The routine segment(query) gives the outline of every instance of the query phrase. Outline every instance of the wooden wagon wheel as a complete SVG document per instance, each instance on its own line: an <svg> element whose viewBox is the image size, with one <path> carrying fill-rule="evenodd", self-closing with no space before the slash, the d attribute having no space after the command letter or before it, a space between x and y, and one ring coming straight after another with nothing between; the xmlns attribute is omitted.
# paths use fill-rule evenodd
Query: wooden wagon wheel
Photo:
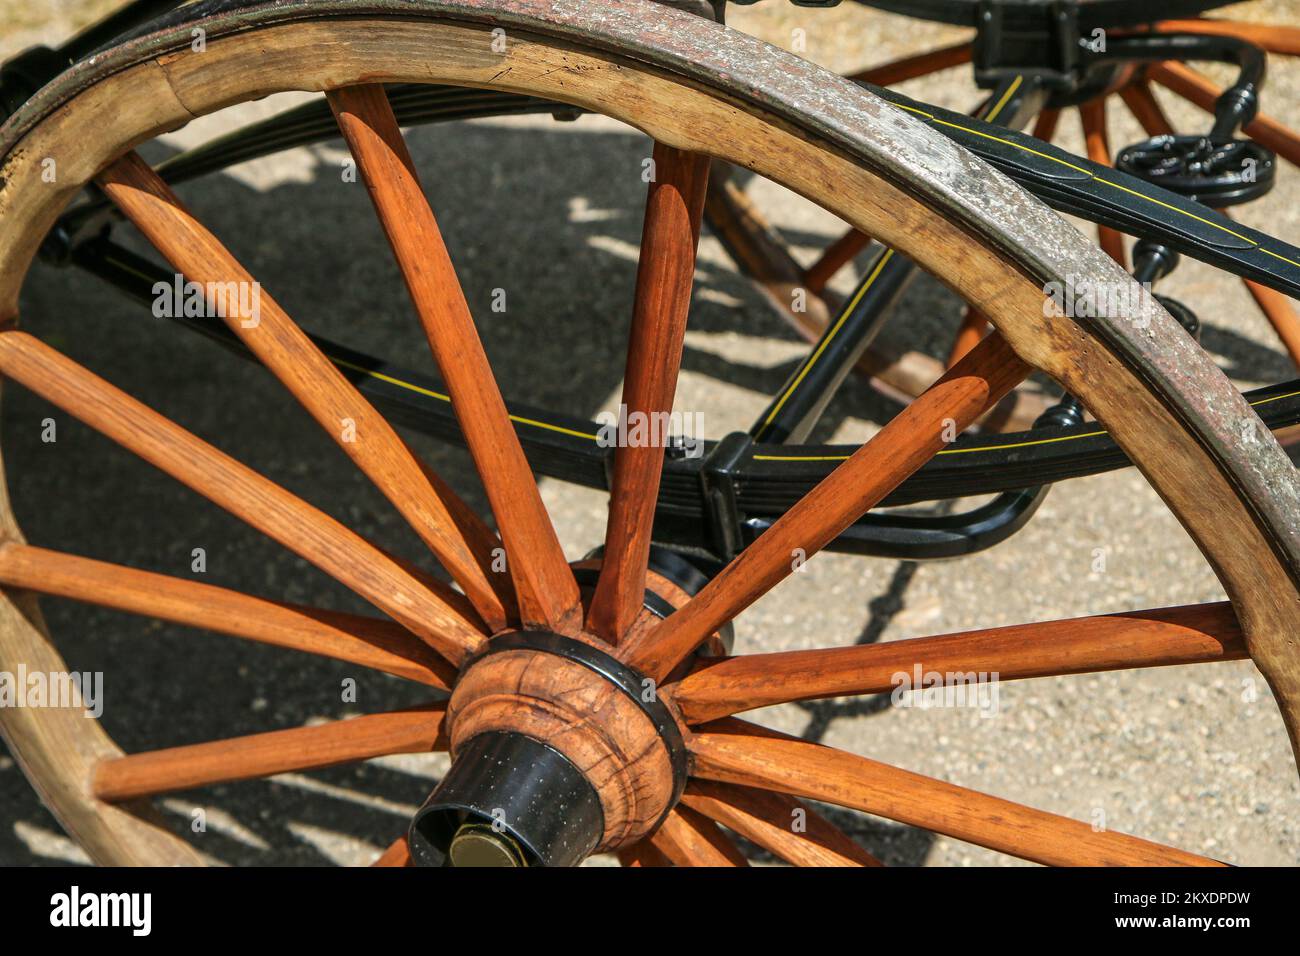
<svg viewBox="0 0 1300 956"><path fill-rule="evenodd" d="M57 79L5 127L0 182L0 374L44 397L309 560L390 615L387 621L297 607L27 545L5 500L0 558L0 668L65 671L32 592L51 593L347 660L451 691L449 703L127 757L80 710L0 709L4 737L49 808L98 862L191 863L199 858L138 801L162 792L449 746L459 801L433 799L411 829L416 852L501 862L572 862L597 849L615 851L628 865L744 863L720 824L796 864L872 864L870 856L811 812L803 833L788 825L802 798L857 808L1037 862L1057 864L1202 864L1214 861L795 739L734 718L735 713L784 701L877 692L917 662L929 669L997 671L1006 679L1251 657L1269 679L1293 740L1300 725L1300 488L1289 460L1227 380L1148 296L1124 316L1076 321L1043 292L1066 277L1126 285L1131 279L1061 218L946 140L851 84L745 36L642 0L587 5L471 0L402 5L304 1L232 8L204 19L206 53L188 52L194 24L183 19ZM599 582L585 602L532 482L431 212L379 84L387 81L449 83L534 93L622 119L654 137L658 176L649 191L624 400L632 411L671 406L708 156L751 167L898 247L973 303L997 329L704 587L662 620L644 611L651 519L663 450L620 448ZM177 269L195 280L240 281L249 275L130 150L138 143L221 107L286 89L327 91L424 324L502 532L500 542L410 451L265 294L258 323L232 313L227 323L331 434L344 416L360 423L350 457L391 499L464 589L453 593L18 328L17 290L44 232L83 184L95 179ZM692 651L790 572L792 554L815 552L1036 368L1056 377L1106 425L1180 519L1220 577L1231 603L1135 612L857 647L692 662ZM520 784L570 800L567 816L534 808L491 825L490 799L515 800ZM471 762L505 754L486 784ZM59 183L42 182L42 157L58 157ZM486 558L503 545L509 572L496 575ZM407 862L402 839L379 862Z"/></svg>

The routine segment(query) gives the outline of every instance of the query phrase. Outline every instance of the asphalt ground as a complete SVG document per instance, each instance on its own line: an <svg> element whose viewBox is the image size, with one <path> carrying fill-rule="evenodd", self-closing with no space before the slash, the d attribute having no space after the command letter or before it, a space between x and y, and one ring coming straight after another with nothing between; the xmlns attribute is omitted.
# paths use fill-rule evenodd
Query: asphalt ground
<svg viewBox="0 0 1300 956"><path fill-rule="evenodd" d="M1281 720L1258 670L1246 662L1008 683L999 687L996 710L893 707L888 696L780 706L750 716L784 731L1038 807L1247 865L1300 863L1300 789ZM617 406L640 230L645 137L599 117L562 124L546 119L482 121L412 131L409 138L502 387L508 397L587 416ZM738 652L889 641L968 628L1223 599L1223 591L1193 544L1138 473L1128 470L1059 484L1024 532L972 559L924 564L820 554L736 622ZM37 265L21 299L23 325L69 355L328 512L416 561L422 549L401 520L269 375L155 318L85 275ZM280 599L364 611L360 601L278 546L19 388L9 388L0 425L16 513L31 542L165 573L189 575L193 548L206 550L206 581ZM46 601L46 613L72 668L105 672L105 728L129 752L264 731L418 703L425 695L403 682L335 663L60 601ZM362 187L339 176L345 154L337 141L245 165L181 189L186 201L302 325L375 354L428 369L425 344ZM177 795L162 804L179 828L203 808L208 830L192 839L211 860L232 864L367 863L396 836L447 765L437 756L396 758ZM749 425L807 348L747 285L713 237L704 237L676 408L702 414L709 438ZM955 40L961 32L848 5L825 12L769 3L734 11L732 25L843 71ZM1161 288L1193 306L1205 324L1204 344L1242 387L1295 376L1239 282L1188 262ZM83 859L0 749L0 864L41 864ZM886 863L901 865L1005 865L1013 859L868 816L832 809L826 812ZM959 302L927 279L911 286L885 335L942 357L958 322ZM543 479L540 487L568 555L576 559L604 538L605 495ZM844 228L835 218L770 183L754 182L750 190L806 261ZM0 54L64 35L97 6L0 1ZM855 380L838 395L817 435L840 442L866 439L896 408ZM1284 163L1275 193L1240 212L1241 220L1287 240L1300 242L1300 172ZM285 95L202 119L145 151L157 159L300 99ZM415 448L478 509L486 502L466 453L414 435ZM902 87L916 98L963 110L979 99L967 73L958 69ZM1272 68L1263 108L1284 120L1300 120L1300 67L1279 60ZM1234 14L1264 21L1300 21L1292 3L1243 4ZM1112 110L1112 144L1144 138L1124 109ZM1203 114L1161 97L1180 129L1203 129ZM1065 117L1059 142L1082 152L1076 117ZM40 441L45 418L57 420L58 442ZM489 309L494 289L507 289L507 312ZM343 703L340 687L355 678L357 702Z"/></svg>

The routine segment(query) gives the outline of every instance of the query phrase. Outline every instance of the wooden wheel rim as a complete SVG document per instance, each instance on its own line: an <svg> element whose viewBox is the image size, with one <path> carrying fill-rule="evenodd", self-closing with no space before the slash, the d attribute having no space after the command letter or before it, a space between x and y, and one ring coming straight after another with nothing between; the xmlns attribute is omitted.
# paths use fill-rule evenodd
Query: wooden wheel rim
<svg viewBox="0 0 1300 956"><path fill-rule="evenodd" d="M1081 235L1001 177L932 132L849 83L750 39L642 0L620 0L596 10L563 11L560 4L467 2L401 6L403 19L388 18L384 4L297 3L244 10L207 19L208 52L189 55L190 24L111 51L93 67L72 71L5 127L0 207L8 227L0 237L0 318L16 320L18 289L40 237L75 193L110 160L136 144L224 106L286 90L324 90L361 82L435 82L527 92L569 102L627 121L674 148L709 153L789 186L914 259L983 311L1023 360L1051 375L1080 397L1137 463L1210 560L1235 607L1252 657L1272 684L1295 747L1300 713L1300 597L1295 580L1300 544L1300 489L1288 459L1256 417L1209 359L1145 296L1136 314L1086 322L1044 312L1044 288L1051 282L1132 282ZM168 863L197 861L193 849L129 809L91 799L86 782L94 761L119 753L98 725L59 711L0 710L0 727L48 805L95 859L107 862ZM17 660L46 671L65 670L32 600L0 600L0 664ZM42 157L58 156L61 180L55 188L40 181ZM22 540L6 496L0 514L6 539ZM491 29L501 23L509 30L505 52L493 51Z"/></svg>

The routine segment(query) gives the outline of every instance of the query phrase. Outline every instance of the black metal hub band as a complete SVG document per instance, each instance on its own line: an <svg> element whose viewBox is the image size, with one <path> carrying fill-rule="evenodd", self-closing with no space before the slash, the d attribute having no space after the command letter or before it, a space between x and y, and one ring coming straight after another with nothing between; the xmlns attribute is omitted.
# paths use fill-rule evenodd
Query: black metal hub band
<svg viewBox="0 0 1300 956"><path fill-rule="evenodd" d="M550 746L521 732L490 731L475 735L460 746L452 767L413 819L407 836L413 861L420 866L566 866L579 864L598 844L605 827L604 810L594 786L566 756ZM602 650L577 640L546 631L516 631L497 636L460 666L462 675L485 657L514 650L539 651L569 660L593 671L631 700L649 718L666 749L672 773L672 795L655 829L680 798L688 776L688 753L677 721L644 676Z"/></svg>
<svg viewBox="0 0 1300 956"><path fill-rule="evenodd" d="M666 748L673 774L673 796L664 814L676 804L685 787L688 775L688 752L679 727L672 713L659 697L657 688L647 686L648 679L611 655L587 643L546 631L514 631L492 638L483 649L468 657L462 665L461 674L488 655L514 650L533 650L552 654L581 665L598 674L622 692L646 714Z"/></svg>

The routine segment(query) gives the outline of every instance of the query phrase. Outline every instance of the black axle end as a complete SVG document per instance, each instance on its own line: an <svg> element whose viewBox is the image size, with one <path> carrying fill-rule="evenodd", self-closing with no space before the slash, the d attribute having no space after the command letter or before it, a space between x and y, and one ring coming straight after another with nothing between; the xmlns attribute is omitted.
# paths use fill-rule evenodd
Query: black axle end
<svg viewBox="0 0 1300 956"><path fill-rule="evenodd" d="M413 862L419 866L566 866L579 864L596 847L605 827L600 801L592 785L567 758L549 746L517 732L493 731L474 736L461 747L450 770L412 821L408 839Z"/></svg>

